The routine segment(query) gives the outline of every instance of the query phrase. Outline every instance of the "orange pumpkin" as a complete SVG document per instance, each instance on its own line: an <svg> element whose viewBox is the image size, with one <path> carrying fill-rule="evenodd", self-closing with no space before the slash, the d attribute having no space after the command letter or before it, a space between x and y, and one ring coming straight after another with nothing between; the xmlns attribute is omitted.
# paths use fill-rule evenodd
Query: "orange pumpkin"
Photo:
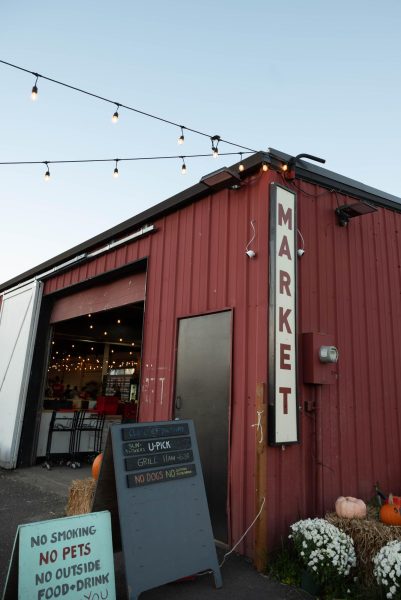
<svg viewBox="0 0 401 600"><path fill-rule="evenodd" d="M92 475L95 480L99 479L98 478L101 466L103 455L101 452L99 455L97 455L92 464Z"/></svg>
<svg viewBox="0 0 401 600"><path fill-rule="evenodd" d="M380 510L379 517L382 522L388 525L399 526L401 525L401 507L400 507L393 503L393 497L391 493L388 498L388 503L383 505Z"/></svg>

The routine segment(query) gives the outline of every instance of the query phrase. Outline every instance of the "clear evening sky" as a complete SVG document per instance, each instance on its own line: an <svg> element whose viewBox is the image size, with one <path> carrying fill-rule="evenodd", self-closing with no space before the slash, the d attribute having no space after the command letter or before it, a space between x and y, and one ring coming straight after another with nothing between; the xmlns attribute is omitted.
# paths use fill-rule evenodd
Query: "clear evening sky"
<svg viewBox="0 0 401 600"><path fill-rule="evenodd" d="M100 0L58 2L19 0L0 3L0 59L181 124L260 150L272 147L294 155L305 152L325 158L327 168L400 197L401 134L400 113L401 69L401 2L397 0L298 0L279 3L271 0L200 0L168 0L107 2ZM238 157L187 159L188 174L181 175L181 160L120 163L118 180L112 179L113 163L52 165L50 182L44 182L45 165L0 166L0 282L6 281L196 183L202 175L237 161ZM119 122L112 125L113 106L39 79L37 102L29 99L35 77L0 64L0 162L124 157L202 153L211 151L209 139L187 133L184 146L176 145L180 130L121 109ZM233 150L222 144L220 151Z"/></svg>

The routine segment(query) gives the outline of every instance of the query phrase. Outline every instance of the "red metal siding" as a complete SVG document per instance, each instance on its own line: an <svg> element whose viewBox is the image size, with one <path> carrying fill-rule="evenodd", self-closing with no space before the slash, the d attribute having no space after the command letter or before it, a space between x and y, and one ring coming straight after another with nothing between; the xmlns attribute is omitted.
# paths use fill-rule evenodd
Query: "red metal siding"
<svg viewBox="0 0 401 600"><path fill-rule="evenodd" d="M355 200L297 180L298 227L305 241L305 255L298 260L298 332L320 332L330 334L340 352L337 383L328 385L303 384L301 346L299 356L300 444L268 449L268 490L266 506L270 547L288 534L287 525L294 520L330 509L339 494L369 497L377 479L385 490L400 491L401 469L395 457L399 455L401 415L398 406L401 390L401 373L398 348L401 337L401 250L400 245L401 215L385 209L350 221L348 228L338 227L334 211L337 205ZM225 190L200 200L154 222L156 232L46 281L45 293L50 293L148 256L142 372L141 421L169 419L172 415L177 327L179 317L233 308L232 390L230 412L230 492L231 540L236 541L255 517L255 426L257 419L255 404L256 384L267 381L268 311L268 244L269 182L275 180L290 187L277 173L269 172L248 179L239 191ZM255 223L256 237L252 245L257 257L249 259L244 252L252 235L251 220ZM238 550L253 555L253 534L252 530ZM306 400L316 400L317 411L306 412L303 407Z"/></svg>
<svg viewBox="0 0 401 600"><path fill-rule="evenodd" d="M141 419L148 420L170 418L174 385L175 346L177 318L232 307L234 311L233 338L230 461L230 489L231 539L238 539L254 516L255 496L254 470L255 458L255 427L257 417L255 407L256 383L266 381L267 363L267 303L268 281L267 259L268 203L268 178L264 176L249 180L248 186L237 192L227 190L185 208L157 224L160 234L152 237L152 246L149 254L142 381L144 385L141 408ZM253 246L258 258L251 260L245 254L246 246L252 235L251 220L255 222L256 236ZM253 542L251 534L242 550L252 554Z"/></svg>
<svg viewBox="0 0 401 600"><path fill-rule="evenodd" d="M51 278L46 280L44 287L44 295L50 294L76 284L96 277L104 273L124 266L139 259L147 256L149 252L149 244L150 238L147 237L132 243L117 248L90 261L72 268Z"/></svg>
<svg viewBox="0 0 401 600"><path fill-rule="evenodd" d="M148 256L148 262L142 366L141 420L169 419L172 415L177 324L177 318L229 308L234 308L233 343L232 393L230 412L231 430L230 497L232 521L231 526L232 539L238 539L254 515L255 424L257 420L255 405L256 383L267 381L267 310L268 270L267 266L268 196L269 173L246 180L248 184L238 191L225 190L190 205L155 222L156 233L142 240L134 242L46 281L45 293L50 293L123 265L127 262ZM252 245L258 257L250 260L245 253L247 244L252 236L251 220L255 221L256 237ZM244 552L252 554L252 536L249 536Z"/></svg>
<svg viewBox="0 0 401 600"><path fill-rule="evenodd" d="M338 379L335 385L310 385L302 383L302 355L299 362L300 402L315 399L317 404L316 412L301 412L301 444L280 452L274 449L269 450L269 490L277 486L273 501L269 500L270 528L270 541L277 541L290 521L331 510L338 495L353 495L367 499L373 496L373 485L377 480L385 491L400 490L401 468L395 457L400 454L400 413L401 381L399 343L401 336L401 250L400 246L401 214L384 210L351 220L347 228L338 227L334 211L338 204L353 203L354 199L324 190L311 184L296 182L301 189L298 194L298 226L305 241L305 254L299 261L298 293L299 297L298 332L321 332L332 334L332 343L339 347Z"/></svg>

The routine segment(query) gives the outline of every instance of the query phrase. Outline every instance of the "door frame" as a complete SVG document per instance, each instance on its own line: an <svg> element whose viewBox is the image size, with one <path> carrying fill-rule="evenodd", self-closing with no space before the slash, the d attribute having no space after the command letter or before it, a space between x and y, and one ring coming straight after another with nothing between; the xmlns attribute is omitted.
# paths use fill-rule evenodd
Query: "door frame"
<svg viewBox="0 0 401 600"><path fill-rule="evenodd" d="M230 329L230 341L231 345L229 354L230 366L230 373L228 385L227 417L228 421L227 426L227 459L226 490L227 530L227 544L220 542L218 543L225 548L229 547L231 540L231 480L230 476L231 470L231 449L232 427L232 393L233 381L234 333L235 307L231 306L222 308L206 310L194 313L186 313L176 316L175 323L175 333L174 337L175 341L171 399L170 414L170 419L175 420L175 403L177 376L178 356L179 322L184 319L204 316L226 312L231 312Z"/></svg>

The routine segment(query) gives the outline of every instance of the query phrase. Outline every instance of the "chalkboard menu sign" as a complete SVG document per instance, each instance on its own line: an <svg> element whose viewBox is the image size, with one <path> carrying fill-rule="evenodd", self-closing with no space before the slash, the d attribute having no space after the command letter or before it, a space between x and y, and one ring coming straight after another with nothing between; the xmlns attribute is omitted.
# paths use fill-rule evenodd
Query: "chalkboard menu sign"
<svg viewBox="0 0 401 600"><path fill-rule="evenodd" d="M222 585L206 497L194 426L191 420L166 422L115 425L111 427L111 453L109 437L97 488L102 488L102 473L110 482L110 458L112 453L122 548L124 556L128 596L129 600L136 600L141 592L187 576L208 570L213 572L216 588Z"/></svg>

